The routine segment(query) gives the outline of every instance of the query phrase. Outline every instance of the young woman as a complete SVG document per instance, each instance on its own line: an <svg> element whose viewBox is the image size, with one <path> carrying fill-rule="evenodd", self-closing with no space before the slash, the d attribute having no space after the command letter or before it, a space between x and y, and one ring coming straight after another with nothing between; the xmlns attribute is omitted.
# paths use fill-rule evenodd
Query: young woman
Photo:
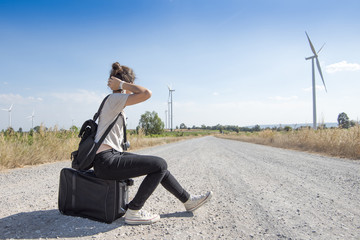
<svg viewBox="0 0 360 240"><path fill-rule="evenodd" d="M120 117L102 143L96 155L94 163L94 169L95 173L99 178L117 180L122 180L146 175L135 196L128 206L128 209L125 215L125 222L128 224L150 224L160 220L160 216L146 211L142 210L143 205L160 183L171 193L183 203L187 211L194 211L210 199L212 195L211 191L201 195L191 195L186 191L182 187L174 177L167 169L167 164L165 160L159 157L134 154L133 153L123 152L122 144L123 138L123 121ZM135 74L130 67L122 66L117 62L112 64L112 68L108 82L108 85L113 91L105 103L99 118L99 123L96 138L97 142L108 127L119 113L123 111L125 107L143 102L150 98L152 94L150 90L134 84Z"/></svg>

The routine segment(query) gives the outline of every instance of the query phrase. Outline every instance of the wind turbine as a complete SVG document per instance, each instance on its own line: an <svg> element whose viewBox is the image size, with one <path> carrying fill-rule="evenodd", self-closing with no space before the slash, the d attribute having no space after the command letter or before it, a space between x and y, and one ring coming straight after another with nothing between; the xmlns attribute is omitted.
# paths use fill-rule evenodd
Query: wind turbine
<svg viewBox="0 0 360 240"><path fill-rule="evenodd" d="M11 124L12 126L11 121L11 113L13 105L14 104L12 104L9 109L1 109L1 110L10 112L9 113L9 128L11 128Z"/></svg>
<svg viewBox="0 0 360 240"><path fill-rule="evenodd" d="M168 110L169 116L169 123L171 131L173 131L173 109L172 92L176 91L174 89L170 89L172 88L168 85L169 94L168 101L168 106L169 112Z"/></svg>
<svg viewBox="0 0 360 240"><path fill-rule="evenodd" d="M326 93L327 91L324 79L322 73L320 65L318 58L318 55L324 46L325 44L320 48L318 52L316 52L316 51L307 33L308 32L305 32L309 43L310 45L311 50L314 55L310 57L304 58L307 60L312 60L312 83L313 103L313 128L316 129L317 129L317 125L316 120L317 122L316 115L316 88L315 81L314 58L316 61L316 63L318 71L320 75L325 88Z"/></svg>
<svg viewBox="0 0 360 240"><path fill-rule="evenodd" d="M32 122L32 130L33 128L33 120L35 116L34 114L34 110L32 114L32 115L25 118L31 118Z"/></svg>

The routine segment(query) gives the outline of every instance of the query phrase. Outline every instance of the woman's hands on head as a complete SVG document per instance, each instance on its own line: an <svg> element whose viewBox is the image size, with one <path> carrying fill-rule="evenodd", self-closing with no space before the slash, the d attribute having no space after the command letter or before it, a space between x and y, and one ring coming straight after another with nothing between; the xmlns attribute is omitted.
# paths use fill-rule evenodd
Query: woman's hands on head
<svg viewBox="0 0 360 240"><path fill-rule="evenodd" d="M123 90L130 94L125 105L126 106L132 105L145 101L151 97L152 93L150 90L138 85L133 84L125 82L120 79L113 76L111 76L108 80L108 86L114 91L120 90L119 89L121 83L122 89Z"/></svg>
<svg viewBox="0 0 360 240"><path fill-rule="evenodd" d="M123 83L125 82L121 80L120 79L113 76L111 76L108 80L108 84L107 84L110 88L110 89L114 91L119 90L121 81Z"/></svg>

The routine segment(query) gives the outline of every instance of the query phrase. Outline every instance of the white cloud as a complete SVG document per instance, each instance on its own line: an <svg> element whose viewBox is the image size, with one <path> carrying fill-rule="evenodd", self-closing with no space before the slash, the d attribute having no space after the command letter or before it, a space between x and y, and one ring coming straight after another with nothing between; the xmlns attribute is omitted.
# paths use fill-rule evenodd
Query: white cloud
<svg viewBox="0 0 360 240"><path fill-rule="evenodd" d="M103 92L95 92L84 90L74 90L70 92L57 92L43 93L39 96L23 96L19 94L0 94L0 108L8 108L14 103L13 119L12 123L15 130L21 127L28 130L31 126L25 117L29 116L34 110L36 116L34 124L38 125L42 122L46 127L51 127L57 125L66 129L73 124L78 126L82 124L84 120L89 119L95 113L106 94ZM8 126L7 115L4 111L0 111L0 130L4 129Z"/></svg>
<svg viewBox="0 0 360 240"><path fill-rule="evenodd" d="M274 96L276 97L269 97L270 100L285 101L297 100L299 98L296 96L284 97L278 96Z"/></svg>
<svg viewBox="0 0 360 240"><path fill-rule="evenodd" d="M322 85L316 85L316 91L325 91L325 87ZM307 92L311 92L312 91L312 87L311 86L307 88L302 89Z"/></svg>
<svg viewBox="0 0 360 240"><path fill-rule="evenodd" d="M360 70L360 64L354 63L349 63L346 61L342 61L337 63L336 63L326 66L326 72L328 73L332 73L344 71L356 71Z"/></svg>
<svg viewBox="0 0 360 240"><path fill-rule="evenodd" d="M213 92L213 96L218 96L220 94L217 92Z"/></svg>
<svg viewBox="0 0 360 240"><path fill-rule="evenodd" d="M18 104L25 105L29 103L40 102L44 101L43 100L42 98L38 97L28 96L30 97L25 97L18 94L0 94L0 102L3 104Z"/></svg>
<svg viewBox="0 0 360 240"><path fill-rule="evenodd" d="M35 98L36 97L28 97L29 100L35 101L39 101L39 102L43 101L43 98L39 97Z"/></svg>
<svg viewBox="0 0 360 240"><path fill-rule="evenodd" d="M56 93L52 93L50 94L51 96L61 100L61 101L66 102L88 103L97 103L101 102L105 95L81 89L76 92L70 92Z"/></svg>

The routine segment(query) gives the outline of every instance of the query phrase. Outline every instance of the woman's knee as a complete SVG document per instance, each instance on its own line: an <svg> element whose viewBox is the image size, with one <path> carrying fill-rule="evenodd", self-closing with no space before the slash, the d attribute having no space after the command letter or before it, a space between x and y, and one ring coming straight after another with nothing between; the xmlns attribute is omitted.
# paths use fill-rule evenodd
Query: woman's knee
<svg viewBox="0 0 360 240"><path fill-rule="evenodd" d="M155 164L157 169L162 172L167 170L167 163L163 158L159 157L154 157L154 164Z"/></svg>

